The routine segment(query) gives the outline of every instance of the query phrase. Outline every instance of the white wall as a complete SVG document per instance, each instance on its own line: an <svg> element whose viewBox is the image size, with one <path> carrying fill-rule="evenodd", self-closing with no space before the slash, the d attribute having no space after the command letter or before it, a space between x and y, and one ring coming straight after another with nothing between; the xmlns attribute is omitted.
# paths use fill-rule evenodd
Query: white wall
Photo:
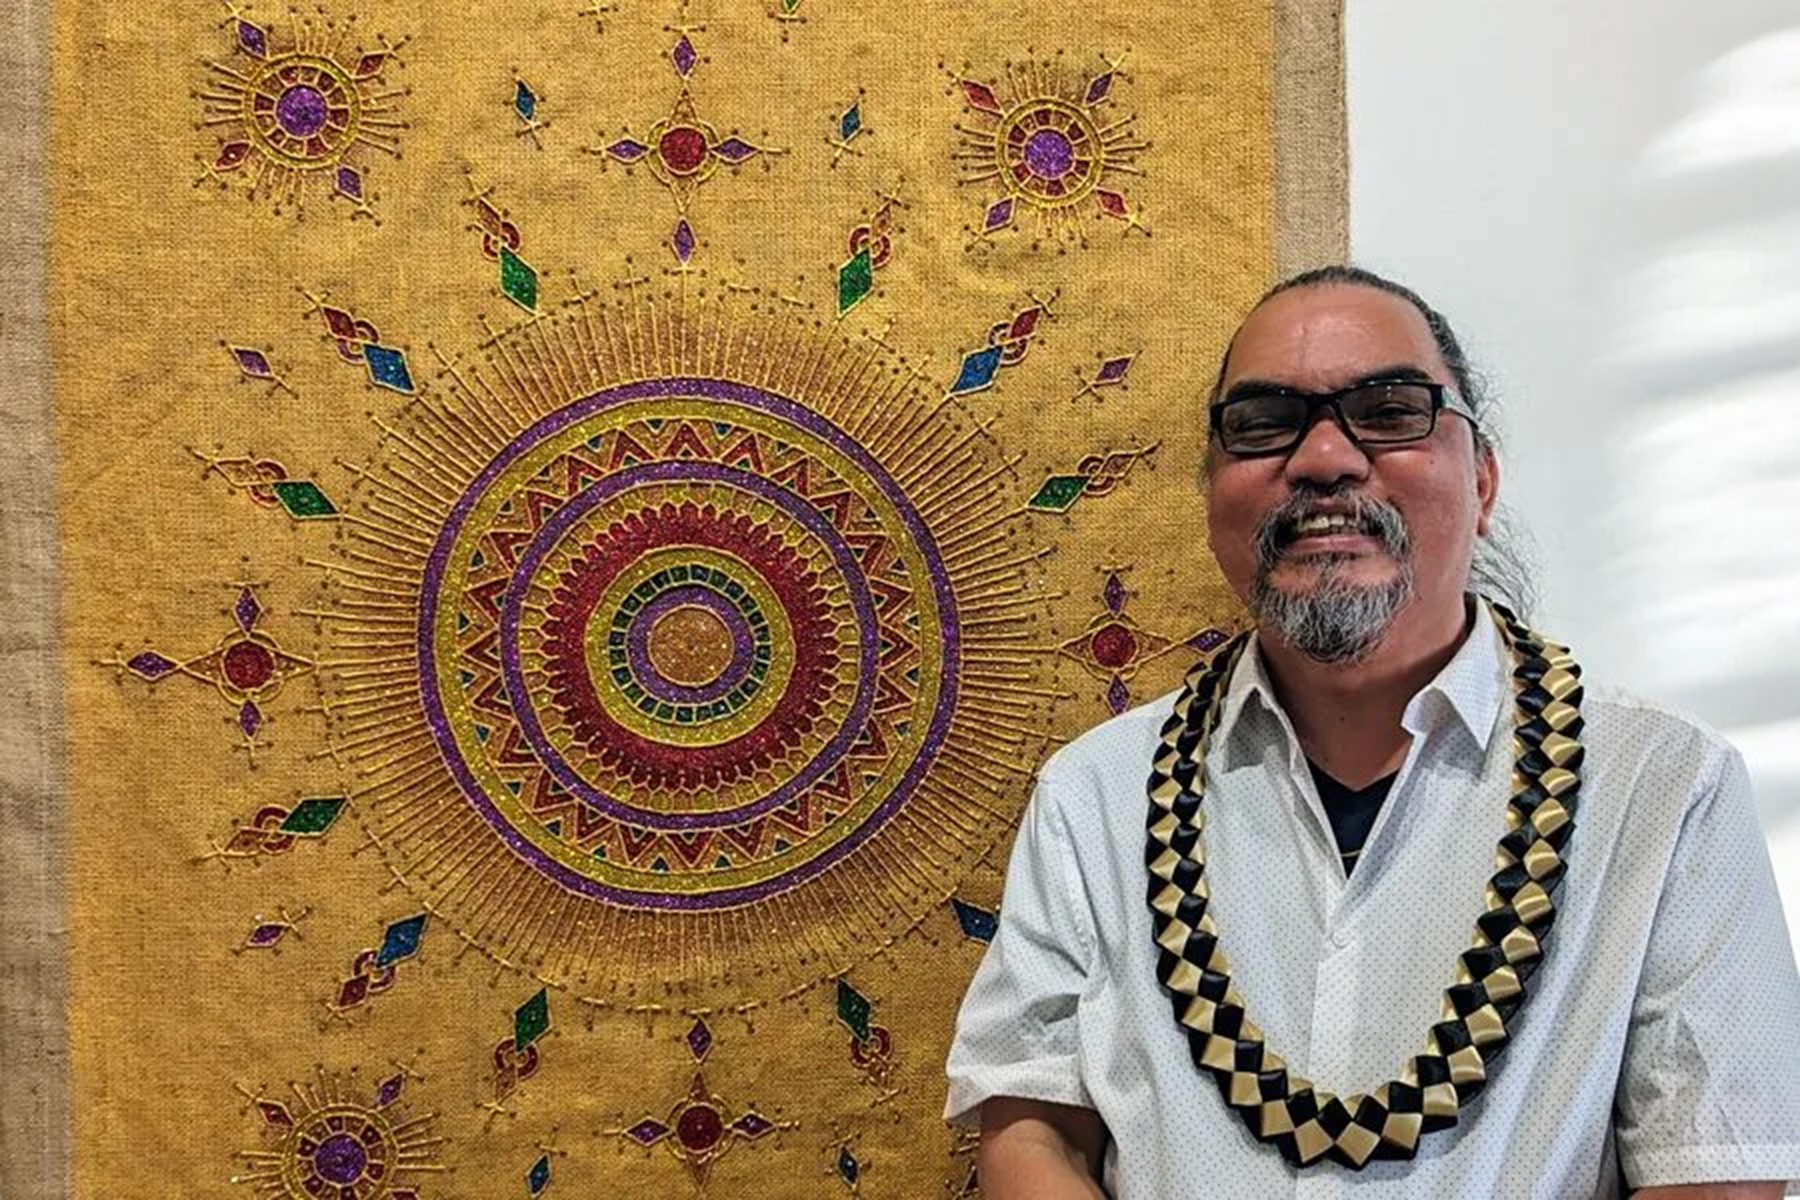
<svg viewBox="0 0 1800 1200"><path fill-rule="evenodd" d="M1791 934L1800 948L1800 8L1791 0L1348 0L1352 244L1357 261L1413 284L1449 315L1493 380L1504 408L1505 497L1537 540L1545 596L1538 623L1575 645L1592 673L1698 713L1743 748L1755 779Z"/></svg>

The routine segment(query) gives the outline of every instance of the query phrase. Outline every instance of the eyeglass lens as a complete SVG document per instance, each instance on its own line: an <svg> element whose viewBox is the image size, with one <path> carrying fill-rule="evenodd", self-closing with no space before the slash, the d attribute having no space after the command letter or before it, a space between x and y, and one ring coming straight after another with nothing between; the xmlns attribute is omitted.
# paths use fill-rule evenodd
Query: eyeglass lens
<svg viewBox="0 0 1800 1200"><path fill-rule="evenodd" d="M1417 440L1429 436L1434 425L1434 392L1429 385L1402 382L1375 383L1336 394L1337 403L1351 434L1360 442L1389 443ZM1268 393L1231 402L1222 410L1220 430L1225 450L1246 453L1287 448L1301 439L1321 398L1289 393Z"/></svg>

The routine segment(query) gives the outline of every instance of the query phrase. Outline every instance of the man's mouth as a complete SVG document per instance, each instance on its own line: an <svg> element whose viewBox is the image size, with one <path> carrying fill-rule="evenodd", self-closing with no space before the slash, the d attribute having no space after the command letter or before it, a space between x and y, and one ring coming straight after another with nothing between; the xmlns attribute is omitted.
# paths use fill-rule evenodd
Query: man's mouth
<svg viewBox="0 0 1800 1200"><path fill-rule="evenodd" d="M1363 534L1367 533L1364 523L1349 514L1339 513L1316 513L1303 518L1294 525L1293 540L1317 536L1326 536L1348 533Z"/></svg>
<svg viewBox="0 0 1800 1200"><path fill-rule="evenodd" d="M1309 514L1296 521L1283 531L1280 553L1283 557L1298 557L1363 553L1381 547L1379 531L1371 527L1372 523L1352 513L1329 512Z"/></svg>
<svg viewBox="0 0 1800 1200"><path fill-rule="evenodd" d="M1266 517L1260 526L1254 544L1260 571L1271 572L1283 561L1348 559L1380 554L1403 564L1408 558L1409 544L1406 528L1397 510L1385 502L1339 489L1329 494L1295 495Z"/></svg>

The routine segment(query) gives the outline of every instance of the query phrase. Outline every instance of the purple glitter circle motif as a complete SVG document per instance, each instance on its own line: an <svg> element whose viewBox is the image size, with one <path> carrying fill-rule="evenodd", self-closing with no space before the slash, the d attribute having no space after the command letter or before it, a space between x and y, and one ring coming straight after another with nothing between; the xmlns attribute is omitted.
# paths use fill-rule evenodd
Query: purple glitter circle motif
<svg viewBox="0 0 1800 1200"><path fill-rule="evenodd" d="M368 1155L361 1143L349 1133L337 1133L325 1140L313 1154L313 1165L320 1177L333 1184L348 1185L359 1180L368 1162Z"/></svg>
<svg viewBox="0 0 1800 1200"><path fill-rule="evenodd" d="M276 118L283 130L295 138L310 138L325 126L328 110L324 95L316 88L302 83L286 88L276 103Z"/></svg>
<svg viewBox="0 0 1800 1200"><path fill-rule="evenodd" d="M1026 142L1023 152L1025 162L1033 173L1044 179L1060 179L1072 169L1074 161L1074 151L1069 139L1062 131L1052 128L1043 128L1032 134Z"/></svg>
<svg viewBox="0 0 1800 1200"><path fill-rule="evenodd" d="M741 611L719 593L695 584L666 591L639 611L626 634L627 658L635 680L651 695L674 704L710 704L734 691L752 671L759 638ZM730 655L722 670L705 681L680 681L669 678L653 652L653 635L668 627L661 623L683 609L702 609L712 617L730 644Z"/></svg>

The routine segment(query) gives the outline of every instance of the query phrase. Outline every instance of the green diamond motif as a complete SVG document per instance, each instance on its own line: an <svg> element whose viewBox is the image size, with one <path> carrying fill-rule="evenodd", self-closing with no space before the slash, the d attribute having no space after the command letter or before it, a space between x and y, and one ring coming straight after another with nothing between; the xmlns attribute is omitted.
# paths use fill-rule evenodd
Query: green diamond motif
<svg viewBox="0 0 1800 1200"><path fill-rule="evenodd" d="M869 248L865 247L840 267L838 279L838 311L841 316L865 298L872 291L874 266Z"/></svg>
<svg viewBox="0 0 1800 1200"><path fill-rule="evenodd" d="M331 827L347 804L347 797L316 797L302 800L289 814L279 827L280 832L298 836L320 836Z"/></svg>
<svg viewBox="0 0 1800 1200"><path fill-rule="evenodd" d="M514 1016L514 1043L516 1051L523 1052L548 1030L550 1023L547 992L546 988L541 990L516 1010Z"/></svg>
<svg viewBox="0 0 1800 1200"><path fill-rule="evenodd" d="M271 484L272 491L291 517L298 519L317 519L338 516L338 510L326 494L314 482L301 480L281 480Z"/></svg>
<svg viewBox="0 0 1800 1200"><path fill-rule="evenodd" d="M869 1026L872 1013L872 1003L845 980L839 979L837 993L837 1015L859 1040L867 1040L871 1034Z"/></svg>
<svg viewBox="0 0 1800 1200"><path fill-rule="evenodd" d="M535 312L538 298L538 272L504 245L500 249L500 283L503 293L526 310Z"/></svg>
<svg viewBox="0 0 1800 1200"><path fill-rule="evenodd" d="M1045 481L1028 503L1028 508L1038 511L1066 513L1084 493L1090 480L1083 476L1053 476Z"/></svg>

